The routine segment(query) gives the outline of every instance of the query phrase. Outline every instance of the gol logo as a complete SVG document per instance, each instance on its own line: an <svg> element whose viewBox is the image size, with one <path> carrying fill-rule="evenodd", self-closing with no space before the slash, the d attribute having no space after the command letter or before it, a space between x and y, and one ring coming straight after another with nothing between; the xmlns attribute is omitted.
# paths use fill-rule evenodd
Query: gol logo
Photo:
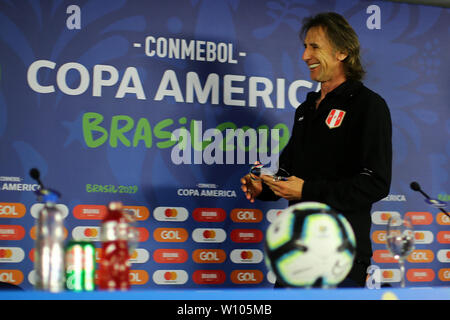
<svg viewBox="0 0 450 320"><path fill-rule="evenodd" d="M192 256L193 260L197 263L223 263L226 259L226 254L224 250L220 249L198 249L193 252Z"/></svg>
<svg viewBox="0 0 450 320"><path fill-rule="evenodd" d="M130 270L129 272L129 276L130 284L133 285L142 285L147 283L149 279L149 277L148 273L144 270Z"/></svg>
<svg viewBox="0 0 450 320"><path fill-rule="evenodd" d="M433 261L434 259L434 253L430 250L414 250L409 256L407 260L412 263L428 263Z"/></svg>
<svg viewBox="0 0 450 320"><path fill-rule="evenodd" d="M157 242L184 242L188 239L188 235L187 231L183 228L156 228L153 234L154 238Z"/></svg>
<svg viewBox="0 0 450 320"><path fill-rule="evenodd" d="M407 217L411 218L412 224L415 225L428 225L432 223L433 222L433 218L430 212L408 212L404 215Z"/></svg>
<svg viewBox="0 0 450 320"><path fill-rule="evenodd" d="M197 208L193 211L192 215L194 219L195 220L199 222L220 222L224 221L226 217L226 213L224 209L220 208Z"/></svg>
<svg viewBox="0 0 450 320"><path fill-rule="evenodd" d="M22 240L25 235L25 230L22 226L18 225L0 225L0 240Z"/></svg>
<svg viewBox="0 0 450 320"><path fill-rule="evenodd" d="M187 261L188 257L188 253L183 249L158 249L154 251L153 256L154 261L158 263L183 263Z"/></svg>
<svg viewBox="0 0 450 320"><path fill-rule="evenodd" d="M142 221L147 220L150 214L148 208L144 206L123 206L123 209L128 211L131 213L135 220L140 221Z"/></svg>
<svg viewBox="0 0 450 320"><path fill-rule="evenodd" d="M263 215L261 210L255 209L233 209L231 213L231 218L233 222L242 223L257 223L262 221Z"/></svg>
<svg viewBox="0 0 450 320"><path fill-rule="evenodd" d="M24 277L23 273L19 270L0 270L0 280L1 282L5 282L17 285L21 284L23 281Z"/></svg>
<svg viewBox="0 0 450 320"><path fill-rule="evenodd" d="M450 225L450 218L443 213L441 212L437 215L436 219L437 223L441 225Z"/></svg>
<svg viewBox="0 0 450 320"><path fill-rule="evenodd" d="M259 270L233 270L231 274L231 281L236 284L257 284L261 283L264 277L261 271Z"/></svg>
<svg viewBox="0 0 450 320"><path fill-rule="evenodd" d="M0 203L0 218L21 218L25 215L26 211L26 209L24 205L20 203Z"/></svg>
<svg viewBox="0 0 450 320"><path fill-rule="evenodd" d="M409 282L428 282L433 281L434 277L435 279L435 274L433 270L431 269L409 269L407 272L406 276Z"/></svg>
<svg viewBox="0 0 450 320"><path fill-rule="evenodd" d="M226 278L225 272L222 270L197 270L193 273L192 277L193 281L197 284L221 284L225 282Z"/></svg>
<svg viewBox="0 0 450 320"><path fill-rule="evenodd" d="M444 268L446 269L440 269L438 273L438 276L441 281L450 281L450 269L448 268Z"/></svg>
<svg viewBox="0 0 450 320"><path fill-rule="evenodd" d="M372 241L375 243L382 244L386 243L386 231L377 230L379 231L374 231L372 234Z"/></svg>

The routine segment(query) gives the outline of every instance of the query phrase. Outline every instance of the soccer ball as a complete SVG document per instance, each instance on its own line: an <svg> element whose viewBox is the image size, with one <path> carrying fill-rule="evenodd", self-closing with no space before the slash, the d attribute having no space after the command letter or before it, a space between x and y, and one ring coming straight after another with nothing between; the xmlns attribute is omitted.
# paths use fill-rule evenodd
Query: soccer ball
<svg viewBox="0 0 450 320"><path fill-rule="evenodd" d="M317 202L303 202L291 206L284 210L268 227L265 240L265 252L266 264L275 274L279 283L289 287L334 287L344 280L352 268L356 245L355 236L350 224L342 214L338 213L325 204Z"/></svg>

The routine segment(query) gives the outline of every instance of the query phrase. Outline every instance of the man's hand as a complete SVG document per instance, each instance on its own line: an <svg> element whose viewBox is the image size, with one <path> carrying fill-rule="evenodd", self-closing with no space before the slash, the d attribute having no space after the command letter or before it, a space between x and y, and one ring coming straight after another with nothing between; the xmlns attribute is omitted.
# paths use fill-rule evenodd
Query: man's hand
<svg viewBox="0 0 450 320"><path fill-rule="evenodd" d="M252 203L254 202L256 197L262 192L262 183L260 179L253 176L253 179L251 174L247 174L246 176L242 177L240 181L241 183L241 188L243 192L244 192L247 199Z"/></svg>
<svg viewBox="0 0 450 320"><path fill-rule="evenodd" d="M269 187L274 193L276 195L288 200L300 200L302 197L302 192L304 180L297 177L293 176L288 177L286 181L282 181L274 180L272 176L267 175L263 175L260 177L264 183L269 186Z"/></svg>

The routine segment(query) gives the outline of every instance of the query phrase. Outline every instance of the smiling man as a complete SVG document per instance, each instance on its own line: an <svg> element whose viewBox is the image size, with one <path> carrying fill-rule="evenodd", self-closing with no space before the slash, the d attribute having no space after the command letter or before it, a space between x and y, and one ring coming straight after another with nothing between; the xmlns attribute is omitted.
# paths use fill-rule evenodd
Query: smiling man
<svg viewBox="0 0 450 320"><path fill-rule="evenodd" d="M386 196L389 192L391 177L392 153L392 129L390 113L386 103L378 94L364 86L361 80L365 72L361 64L359 39L353 29L343 17L336 13L323 13L305 19L300 35L304 45L303 60L309 68L311 79L321 83L321 92L309 92L305 101L296 109L292 135L289 142L280 155L279 166L292 175L284 182L267 175L255 180L249 174L241 178L241 188L249 201L287 199L290 205L304 201L317 201L327 204L343 214L351 224L356 236L357 245L355 261L349 275L340 286L361 287L365 286L366 274L372 254L370 235L372 205Z"/></svg>

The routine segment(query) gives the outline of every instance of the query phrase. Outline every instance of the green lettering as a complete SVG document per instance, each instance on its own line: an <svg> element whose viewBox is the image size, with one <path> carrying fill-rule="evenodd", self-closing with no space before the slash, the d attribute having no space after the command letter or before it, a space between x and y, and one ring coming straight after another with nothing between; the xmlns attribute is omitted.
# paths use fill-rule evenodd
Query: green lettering
<svg viewBox="0 0 450 320"><path fill-rule="evenodd" d="M135 147L138 145L139 141L143 140L144 141L147 148L151 148L152 144L152 136L151 127L147 119L145 118L140 118L137 124L135 133L133 139L133 147Z"/></svg>
<svg viewBox="0 0 450 320"><path fill-rule="evenodd" d="M104 117L101 114L92 112L88 112L83 115L82 125L83 127L83 136L87 147L92 148L96 148L102 145L107 140L108 136L107 130L98 125L103 121ZM94 139L94 132L100 133L102 135L96 139Z"/></svg>
<svg viewBox="0 0 450 320"><path fill-rule="evenodd" d="M111 147L116 148L118 144L118 140L119 140L123 143L122 144L128 147L131 145L130 140L127 139L124 135L124 133L129 131L133 128L134 124L134 120L130 117L125 115L118 115L112 117L110 133L110 143ZM126 123L123 127L119 128L119 122L121 121L125 121Z"/></svg>
<svg viewBox="0 0 450 320"><path fill-rule="evenodd" d="M154 133L157 138L162 139L168 139L165 141L161 141L157 143L157 147L162 149L171 147L177 143L177 141L172 141L171 139L172 133L169 131L162 130L165 128L171 126L174 122L172 119L168 118L158 122L154 128Z"/></svg>

